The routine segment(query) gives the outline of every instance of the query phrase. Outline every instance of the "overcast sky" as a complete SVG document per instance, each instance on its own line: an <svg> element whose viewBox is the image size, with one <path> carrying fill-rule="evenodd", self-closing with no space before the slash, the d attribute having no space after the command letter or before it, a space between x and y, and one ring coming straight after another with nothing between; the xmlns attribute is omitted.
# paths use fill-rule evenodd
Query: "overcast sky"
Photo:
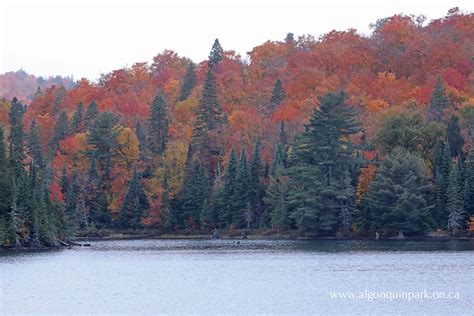
<svg viewBox="0 0 474 316"><path fill-rule="evenodd" d="M255 46L269 40L282 40L289 31L296 35L309 34L317 37L334 29L345 30L352 27L364 34L369 34L369 23L397 13L414 14L424 14L430 20L444 16L450 8L457 6L464 11L474 12L474 1L464 0L439 1L435 0L361 1L262 1L114 1L103 0L89 1L21 1L0 0L0 73L20 69L36 75L73 75L76 80L83 77L95 80L103 73L142 61L150 62L154 56L165 49L170 49L197 62L206 59L215 38L219 38L224 50L235 50L243 56Z"/></svg>

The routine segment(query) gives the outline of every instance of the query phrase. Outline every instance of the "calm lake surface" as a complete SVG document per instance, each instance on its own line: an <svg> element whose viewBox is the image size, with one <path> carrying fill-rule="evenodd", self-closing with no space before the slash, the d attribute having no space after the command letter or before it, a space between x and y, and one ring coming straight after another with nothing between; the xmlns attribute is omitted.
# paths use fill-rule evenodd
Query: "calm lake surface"
<svg viewBox="0 0 474 316"><path fill-rule="evenodd" d="M452 315L474 315L474 241L418 242L398 241L278 241L246 240L238 242L231 240L122 240L93 242L91 247L46 252L0 253L0 315L19 314L128 314L132 315L181 314L256 314L308 314L341 315L345 314ZM434 297L408 300L407 296L390 300L388 292L394 297L399 292L424 292L458 293L458 298L445 299ZM352 292L364 298L331 298L332 292ZM374 298L378 295L386 298Z"/></svg>

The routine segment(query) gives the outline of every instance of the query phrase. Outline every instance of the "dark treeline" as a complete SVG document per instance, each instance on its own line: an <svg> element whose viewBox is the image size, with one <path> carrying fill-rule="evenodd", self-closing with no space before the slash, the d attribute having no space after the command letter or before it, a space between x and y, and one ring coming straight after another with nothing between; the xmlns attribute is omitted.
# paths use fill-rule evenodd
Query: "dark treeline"
<svg viewBox="0 0 474 316"><path fill-rule="evenodd" d="M100 110L94 100L86 106L79 104L70 120L64 111L59 113L45 152L40 141L40 129L34 119L26 133L22 122L26 109L16 98L10 103L8 134L0 125L0 240L4 246L21 246L55 245L61 240L68 240L78 232L93 233L105 227L125 230L143 228L157 206L152 204L150 196L159 201L159 218L156 226L163 231L229 229L270 229L276 232L297 230L302 234L317 236L373 236L376 231L388 237L400 233L407 235L422 235L439 229L455 235L466 231L469 217L474 215L474 146L463 152L465 142L473 142L464 138L456 114L444 115L451 105L440 77L425 114L418 111L396 113L385 118L372 144L365 140L358 108L347 103L344 92L331 92L320 98L303 132L289 139L284 120L279 124L278 137L271 163L261 158L261 141L237 152L232 148L226 150L225 137L229 119L217 96L214 71L222 59L222 49L217 39L210 54L202 92L195 112L196 116L184 166L182 185L176 194L171 195L168 173L174 166L161 159L169 150L169 116L165 98L159 92L152 103L147 121L136 120L135 129L125 128L120 115ZM54 175L54 159L63 140L74 134L84 135L83 159L76 162L85 166L74 171L62 166L58 182ZM112 187L116 177L114 169L120 164L132 172L126 192L117 202L112 195ZM191 62L180 88L180 100L186 100L195 84L194 66ZM269 107L276 107L286 96L281 82L276 80ZM158 179L160 190L150 192L145 184ZM380 150L376 157L367 157L366 153L374 152L374 145ZM118 212L110 211L113 203L119 203ZM135 150L139 161L128 159ZM131 146L135 139L138 147ZM159 177L154 173L160 169Z"/></svg>

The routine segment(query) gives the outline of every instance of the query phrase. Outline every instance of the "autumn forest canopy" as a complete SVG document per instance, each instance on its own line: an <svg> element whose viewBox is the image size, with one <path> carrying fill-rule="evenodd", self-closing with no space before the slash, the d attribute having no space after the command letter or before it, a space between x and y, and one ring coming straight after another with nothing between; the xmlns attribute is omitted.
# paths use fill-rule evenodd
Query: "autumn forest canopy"
<svg viewBox="0 0 474 316"><path fill-rule="evenodd" d="M134 231L150 227L164 232L259 229L274 233L290 231L309 236L373 237L376 231L380 236L441 234L464 235L474 231L474 80L473 67L474 45L474 15L452 8L444 18L426 22L422 16L395 15L374 22L371 36L365 37L352 30L330 32L317 39L310 35L296 36L289 32L283 41L268 41L254 48L246 59L220 45L219 40L211 43L209 58L197 64L169 49L157 55L151 64L141 63L104 74L97 83L84 79L74 82L67 78L37 79L22 72L1 74L0 127L0 246L54 245L78 234L94 235L105 229Z"/></svg>

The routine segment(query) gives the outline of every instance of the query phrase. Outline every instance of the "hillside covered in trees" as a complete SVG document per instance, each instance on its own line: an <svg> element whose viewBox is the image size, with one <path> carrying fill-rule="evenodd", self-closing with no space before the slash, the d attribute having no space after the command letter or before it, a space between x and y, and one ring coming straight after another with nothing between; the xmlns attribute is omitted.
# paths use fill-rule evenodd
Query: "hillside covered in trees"
<svg viewBox="0 0 474 316"><path fill-rule="evenodd" d="M3 246L54 245L59 240L67 240L79 231L93 234L105 227L131 231L149 226L164 231L228 229L266 229L278 232L293 230L308 236L373 236L378 231L382 236L427 234L436 231L462 235L474 230L474 78L473 70L474 15L452 8L444 18L427 22L421 17L397 15L379 20L372 25L373 33L368 37L361 36L355 30L333 31L317 39L309 35L296 37L290 32L283 41L268 41L254 48L245 59L230 50L224 50L217 39L213 44L208 59L197 64L169 49L155 56L151 64L141 63L106 74L96 84L82 78L72 88L59 85L36 91L31 101L23 97L0 101L0 242Z"/></svg>

